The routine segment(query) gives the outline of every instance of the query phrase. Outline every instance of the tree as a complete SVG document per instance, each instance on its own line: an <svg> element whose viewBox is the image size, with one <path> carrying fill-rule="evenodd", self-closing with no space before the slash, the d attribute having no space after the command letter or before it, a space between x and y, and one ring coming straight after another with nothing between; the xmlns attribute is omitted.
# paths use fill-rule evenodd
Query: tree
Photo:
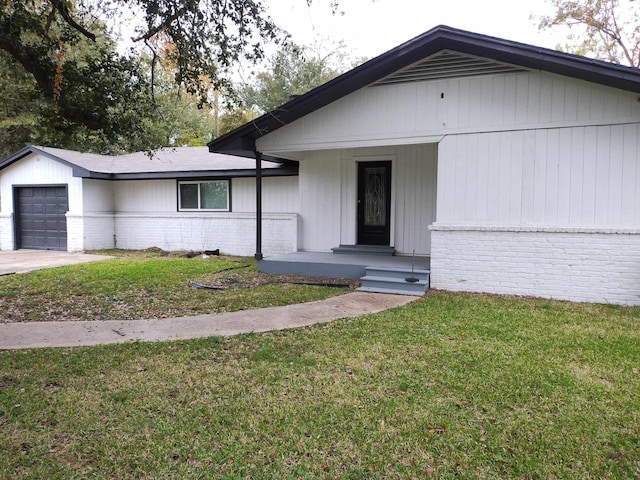
<svg viewBox="0 0 640 480"><path fill-rule="evenodd" d="M262 0L103 0L99 2L90 0L0 0L0 51L13 62L12 68L19 66L31 77L34 90L49 108L47 116L42 110L40 120L48 119L64 135L75 135L79 132L93 132L105 144L122 142L123 136L134 139L127 148L137 148L154 143L146 122L157 112L157 104L153 95L154 80L138 55L119 53L102 20L115 16L119 10L126 7L139 8L144 25L136 32L136 41L148 42L160 34L165 35L174 47L170 57L176 66L173 81L196 99L198 106L206 105L210 86L222 91L230 91L228 69L242 58L256 60L263 57L262 44L284 38L282 34L266 15Z"/></svg>
<svg viewBox="0 0 640 480"><path fill-rule="evenodd" d="M154 41L159 37L172 46L161 53L173 64L171 82L177 87L180 98L197 107L205 107L211 100L211 91L227 99L234 99L231 72L242 59L256 62L264 57L263 46L271 42L286 42L286 34L273 23L265 11L265 0L0 0L0 52L4 54L3 62L11 61L13 80L28 86L35 96L19 121L20 127L8 125L19 117L4 122L0 115L0 135L24 138L31 137L54 139L49 144L72 148L76 145L87 145L104 153L157 147L168 138L179 138L182 134L160 132L158 118L169 104L157 95L167 90L157 84L156 63L160 58L153 49ZM118 49L108 23L116 23L123 10L135 11L141 22L135 31L134 40L151 48L150 64L135 51L123 52ZM323 0L336 12L337 0ZM39 128L25 131L28 119Z"/></svg>
<svg viewBox="0 0 640 480"><path fill-rule="evenodd" d="M219 129L218 134L222 135L252 120L258 116L253 110L237 107L237 108L224 112L219 119Z"/></svg>
<svg viewBox="0 0 640 480"><path fill-rule="evenodd" d="M0 158L5 156L19 149L28 143L32 143L33 135L39 124L39 117L37 113L40 109L36 85L32 78L5 52L0 51Z"/></svg>
<svg viewBox="0 0 640 480"><path fill-rule="evenodd" d="M48 145L99 153L119 153L171 145L203 145L214 137L216 119L209 109L197 107L198 100L173 82L174 67L159 61L155 74L155 92L152 99L153 110L146 114L145 109L136 104L128 108L137 115L120 115L117 110L111 110L113 121L118 123L117 115L131 124L127 134L111 135L110 125L97 129L91 129L82 124L73 122L55 115L51 98L42 95L35 80L14 60L0 49L0 158L10 154L27 144ZM150 76L151 58L144 55L137 60L146 77ZM66 57L84 57L83 53L77 51L78 44L75 49L67 49Z"/></svg>
<svg viewBox="0 0 640 480"><path fill-rule="evenodd" d="M329 54L313 53L311 49L289 44L271 57L265 70L257 74L254 82L246 84L238 89L240 98L245 108L256 108L264 112L269 111L285 103L294 95L300 95L334 78L345 69L343 62L342 45Z"/></svg>
<svg viewBox="0 0 640 480"><path fill-rule="evenodd" d="M556 11L553 16L542 17L539 24L540 30L557 26L568 26L574 33L570 37L571 44L560 48L575 53L629 66L640 67L640 2L633 0L550 0Z"/></svg>

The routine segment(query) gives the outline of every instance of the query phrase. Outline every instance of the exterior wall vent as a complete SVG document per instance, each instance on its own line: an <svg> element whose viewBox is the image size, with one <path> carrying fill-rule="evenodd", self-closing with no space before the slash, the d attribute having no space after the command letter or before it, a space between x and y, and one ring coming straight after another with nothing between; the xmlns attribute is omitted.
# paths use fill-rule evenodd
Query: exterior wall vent
<svg viewBox="0 0 640 480"><path fill-rule="evenodd" d="M372 84L374 86L423 81L433 80L456 77L463 77L509 73L526 72L530 70L521 67L496 61L491 59L465 54L449 50L444 50L404 68Z"/></svg>

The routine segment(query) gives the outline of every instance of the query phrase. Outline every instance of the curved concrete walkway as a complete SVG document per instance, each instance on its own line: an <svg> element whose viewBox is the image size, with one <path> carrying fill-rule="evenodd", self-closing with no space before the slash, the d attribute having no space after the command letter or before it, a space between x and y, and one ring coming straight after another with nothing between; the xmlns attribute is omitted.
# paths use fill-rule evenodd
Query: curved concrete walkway
<svg viewBox="0 0 640 480"><path fill-rule="evenodd" d="M13 323L0 323L0 349L14 349L87 346L135 341L156 341L190 339L213 336L230 336L243 333L260 332L297 328L330 321L341 318L352 317L373 313L409 303L417 298L412 296L354 292L319 301L292 305L234 312L174 318L126 321L35 322Z"/></svg>

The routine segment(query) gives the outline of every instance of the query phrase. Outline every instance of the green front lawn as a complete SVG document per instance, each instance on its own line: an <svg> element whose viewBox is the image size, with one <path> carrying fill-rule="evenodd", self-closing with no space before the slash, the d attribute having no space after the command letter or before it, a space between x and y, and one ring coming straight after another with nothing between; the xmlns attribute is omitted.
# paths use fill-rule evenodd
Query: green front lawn
<svg viewBox="0 0 640 480"><path fill-rule="evenodd" d="M632 479L640 477L640 309L437 292L411 304L378 314L294 331L170 343L139 343L88 348L0 352L0 478L397 478Z"/></svg>
<svg viewBox="0 0 640 480"><path fill-rule="evenodd" d="M254 260L240 258L218 257L204 258L200 257L186 258L173 254L169 256L158 252L106 251L102 253L118 255L115 259L0 277L0 322L89 320L121 320L174 317L292 304L322 299L349 291L343 288L304 285L297 283L302 279L280 276L272 276L256 272ZM196 289L191 283L224 287L224 290Z"/></svg>

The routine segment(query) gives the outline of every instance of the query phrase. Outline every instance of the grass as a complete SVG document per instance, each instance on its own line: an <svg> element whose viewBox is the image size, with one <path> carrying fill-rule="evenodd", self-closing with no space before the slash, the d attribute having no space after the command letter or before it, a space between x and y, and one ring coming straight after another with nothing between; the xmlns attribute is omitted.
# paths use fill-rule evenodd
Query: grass
<svg viewBox="0 0 640 480"><path fill-rule="evenodd" d="M0 352L0 478L7 478L375 478L504 478L527 479L640 478L640 309L500 297L435 292L406 306L376 314L295 331L170 343L140 343L88 348Z"/></svg>
<svg viewBox="0 0 640 480"><path fill-rule="evenodd" d="M318 300L346 292L338 288L294 284L295 278L281 276L277 277L257 273L253 260L224 257L186 258L175 256L163 256L158 252L127 252L110 250L99 253L118 255L116 259L37 271L31 273L0 277L0 310L4 322L88 320L119 320L172 317L248 309ZM224 291L196 289L189 282L226 287Z"/></svg>

